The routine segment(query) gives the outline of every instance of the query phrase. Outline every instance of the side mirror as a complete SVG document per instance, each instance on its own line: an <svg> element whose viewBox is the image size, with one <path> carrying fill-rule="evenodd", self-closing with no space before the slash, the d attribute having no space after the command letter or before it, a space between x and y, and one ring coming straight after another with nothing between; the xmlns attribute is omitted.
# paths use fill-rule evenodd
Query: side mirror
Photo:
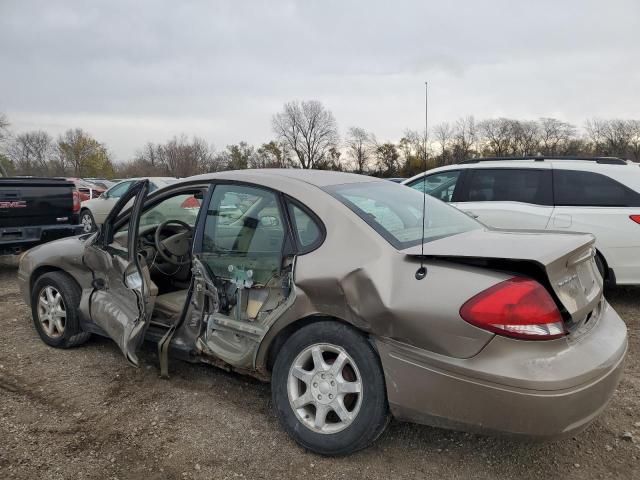
<svg viewBox="0 0 640 480"><path fill-rule="evenodd" d="M104 199L108 198L108 193L109 192L106 191L102 192L98 198L100 198Z"/></svg>

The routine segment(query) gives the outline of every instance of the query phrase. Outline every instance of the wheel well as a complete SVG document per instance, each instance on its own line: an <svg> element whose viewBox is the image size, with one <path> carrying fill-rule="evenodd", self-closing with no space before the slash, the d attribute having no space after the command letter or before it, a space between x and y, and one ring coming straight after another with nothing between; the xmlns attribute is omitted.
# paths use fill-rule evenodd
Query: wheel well
<svg viewBox="0 0 640 480"><path fill-rule="evenodd" d="M30 277L29 291L31 291L34 285L38 278L47 273L54 272L59 272L66 273L61 268L49 266L40 266L33 271Z"/></svg>
<svg viewBox="0 0 640 480"><path fill-rule="evenodd" d="M266 367L269 372L271 372L279 351L286 341L296 332L302 328L316 322L325 321L334 321L348 326L354 328L351 324L339 318L330 316L320 315L310 315L312 316L305 317L293 322L282 329L271 342L268 348L268 353L266 357L267 362Z"/></svg>
<svg viewBox="0 0 640 480"><path fill-rule="evenodd" d="M609 286L615 286L616 281L615 272L610 268L606 259L600 250L596 249L596 256L600 258L603 264L605 275L603 281Z"/></svg>

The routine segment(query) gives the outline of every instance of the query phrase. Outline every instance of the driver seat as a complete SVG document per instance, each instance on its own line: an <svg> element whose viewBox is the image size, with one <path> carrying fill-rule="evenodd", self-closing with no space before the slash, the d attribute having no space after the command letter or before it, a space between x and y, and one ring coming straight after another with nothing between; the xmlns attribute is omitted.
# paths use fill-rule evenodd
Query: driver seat
<svg viewBox="0 0 640 480"><path fill-rule="evenodd" d="M189 290L185 289L171 292L159 295L156 297L154 306L153 315L154 317L159 316L163 318L173 318L179 315L182 311L185 305L188 291Z"/></svg>

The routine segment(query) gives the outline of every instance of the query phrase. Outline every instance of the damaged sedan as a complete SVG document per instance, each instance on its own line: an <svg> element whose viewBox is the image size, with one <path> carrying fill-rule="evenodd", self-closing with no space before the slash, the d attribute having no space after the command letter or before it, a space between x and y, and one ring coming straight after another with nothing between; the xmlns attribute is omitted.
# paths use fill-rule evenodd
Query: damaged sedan
<svg viewBox="0 0 640 480"><path fill-rule="evenodd" d="M546 439L572 435L589 425L605 408L619 381L627 348L626 326L603 297L602 279L594 262L594 238L586 234L494 231L440 201L388 181L346 173L269 169L216 173L188 178L148 195L148 181L139 181L119 200L99 231L34 247L20 259L19 279L24 299L31 306L35 328L46 345L63 348L80 345L93 334L112 337L132 365L139 365L137 350L145 340L157 345L161 374L167 376L169 358L208 363L271 382L274 408L284 429L304 448L325 455L344 455L370 445L384 430L391 418L450 428ZM190 206L158 224L158 214L166 203Z"/></svg>

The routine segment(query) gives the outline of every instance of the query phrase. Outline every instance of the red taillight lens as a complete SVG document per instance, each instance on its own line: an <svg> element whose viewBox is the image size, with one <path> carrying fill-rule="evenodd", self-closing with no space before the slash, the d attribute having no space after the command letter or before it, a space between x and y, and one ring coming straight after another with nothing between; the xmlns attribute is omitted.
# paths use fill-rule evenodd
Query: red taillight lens
<svg viewBox="0 0 640 480"><path fill-rule="evenodd" d="M630 215L630 219L635 222L639 224L640 224L640 215Z"/></svg>
<svg viewBox="0 0 640 480"><path fill-rule="evenodd" d="M522 339L535 340L547 340L565 336L566 332L561 314L554 301L544 287L534 280L518 277L514 277L491 287L468 300L460 310L461 317L466 321L480 328L505 336Z"/></svg>
<svg viewBox="0 0 640 480"><path fill-rule="evenodd" d="M195 209L200 208L200 201L194 197L192 196L184 200L181 205L181 208L190 209Z"/></svg>
<svg viewBox="0 0 640 480"><path fill-rule="evenodd" d="M77 213L80 211L81 205L79 196L79 192L75 189L73 192L73 210L72 208L73 213Z"/></svg>

